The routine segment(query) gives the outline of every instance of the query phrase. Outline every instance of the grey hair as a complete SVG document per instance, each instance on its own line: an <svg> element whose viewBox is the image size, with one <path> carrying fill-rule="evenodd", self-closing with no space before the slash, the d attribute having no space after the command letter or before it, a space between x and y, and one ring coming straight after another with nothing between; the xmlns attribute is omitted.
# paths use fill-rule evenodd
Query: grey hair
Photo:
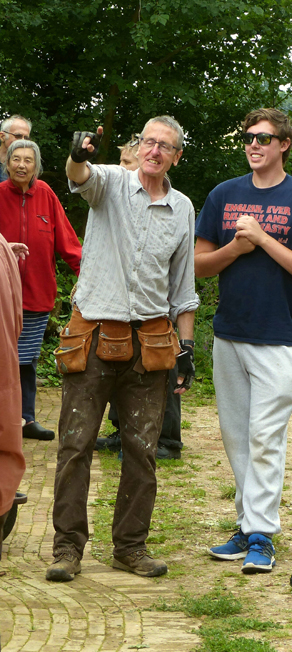
<svg viewBox="0 0 292 652"><path fill-rule="evenodd" d="M28 119L19 114L15 114L10 117L3 119L0 126L0 131L6 131L10 129L15 120L20 120L26 123L29 128L30 132L32 127L32 122ZM5 139L7 140L9 136L9 134L5 134Z"/></svg>
<svg viewBox="0 0 292 652"><path fill-rule="evenodd" d="M41 174L43 170L41 162L41 157L40 150L38 146L34 141L22 139L20 139L11 143L7 151L7 155L5 163L3 165L3 171L9 174L7 167L14 151L19 148L28 148L32 149L34 153L35 163L35 170L34 175L37 179L40 174Z"/></svg>
<svg viewBox="0 0 292 652"><path fill-rule="evenodd" d="M176 131L178 136L177 141L177 146L180 151L183 146L184 134L183 130L179 123L172 117L167 115L157 116L148 120L144 126L142 133L140 134L142 138L146 128L152 123L158 122L164 124L169 127Z"/></svg>

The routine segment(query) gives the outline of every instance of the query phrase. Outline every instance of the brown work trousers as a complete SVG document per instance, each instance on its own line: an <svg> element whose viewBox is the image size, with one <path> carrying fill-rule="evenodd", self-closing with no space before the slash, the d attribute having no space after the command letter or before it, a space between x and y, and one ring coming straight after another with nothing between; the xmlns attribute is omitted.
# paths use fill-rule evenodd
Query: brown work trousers
<svg viewBox="0 0 292 652"><path fill-rule="evenodd" d="M17 344L22 325L22 301L21 282L16 257L1 234L0 236L0 308L1 312L0 327L0 516L9 511L12 506L15 494L25 470L25 462L22 449L21 392Z"/></svg>
<svg viewBox="0 0 292 652"><path fill-rule="evenodd" d="M133 328L133 341L134 355L129 362L104 362L96 356L98 328L94 331L86 371L64 375L62 408L59 425L59 445L55 484L55 501L53 513L53 521L55 530L54 557L66 551L81 559L85 545L88 539L87 502L90 479L90 468L95 442L107 403L115 390L120 426L123 455L120 481L116 501L112 531L115 556L124 556L134 551L147 548L145 542L147 537L156 495L155 456L165 408L168 377L168 371L158 371L139 373L133 369L140 356L140 344Z"/></svg>

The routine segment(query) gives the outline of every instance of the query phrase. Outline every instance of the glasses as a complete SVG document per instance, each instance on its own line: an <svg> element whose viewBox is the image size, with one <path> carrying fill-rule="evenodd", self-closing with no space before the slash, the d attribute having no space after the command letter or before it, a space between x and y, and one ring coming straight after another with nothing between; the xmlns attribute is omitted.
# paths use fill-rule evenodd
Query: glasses
<svg viewBox="0 0 292 652"><path fill-rule="evenodd" d="M260 133L256 134L249 132L247 132L242 134L242 138L244 143L247 145L251 145L253 142L254 138L256 138L258 144L261 145L265 146L270 144L272 139L272 138L276 138L280 140L280 137L277 135L266 133Z"/></svg>
<svg viewBox="0 0 292 652"><path fill-rule="evenodd" d="M13 136L16 139L25 139L26 137L25 135L21 134L15 134L11 132L4 130L2 130L3 132Z"/></svg>
<svg viewBox="0 0 292 652"><path fill-rule="evenodd" d="M154 139L150 138L146 138L140 137L139 140L141 144L145 147L149 149L151 149L157 144L159 149L164 152L167 153L172 153L172 149L179 151L179 148L176 147L170 144L163 141L157 141Z"/></svg>

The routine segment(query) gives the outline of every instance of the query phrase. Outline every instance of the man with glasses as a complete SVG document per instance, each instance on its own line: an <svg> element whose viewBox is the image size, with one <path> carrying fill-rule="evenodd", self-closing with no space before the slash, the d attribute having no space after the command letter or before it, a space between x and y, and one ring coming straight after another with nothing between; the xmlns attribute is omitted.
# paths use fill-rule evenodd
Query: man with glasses
<svg viewBox="0 0 292 652"><path fill-rule="evenodd" d="M167 395L166 407L160 435L157 448L156 459L180 459L183 445L181 438L181 402L180 395L173 392L177 382L176 366L169 373L169 381ZM122 459L121 442L119 422L114 397L112 397L108 418L116 429L114 432L107 437L97 437L95 449L99 451L107 448L112 451L118 451L118 456L120 460ZM137 157L137 153L139 146L139 137L133 134L131 140L122 146L118 146L120 153L120 166L133 171L138 169L139 165Z"/></svg>
<svg viewBox="0 0 292 652"><path fill-rule="evenodd" d="M214 320L214 378L222 438L236 481L235 501L239 531L225 544L210 548L209 552L214 558L224 560L243 559L242 573L270 572L275 563L275 552L272 541L273 535L280 532L279 508L284 475L287 429L292 407L292 179L284 170L292 142L292 128L288 117L280 111L271 108L255 110L249 113L244 120L242 137L251 173L220 184L210 193L196 223L197 242L195 249L196 276L207 277L219 274L220 301Z"/></svg>
<svg viewBox="0 0 292 652"><path fill-rule="evenodd" d="M1 143L0 148L0 182L1 182L7 179L7 174L3 172L2 167L6 160L7 152L9 145L16 140L20 139L29 138L30 133L32 126L31 121L18 114L15 114L8 118L6 118L1 122L0 129L0 139Z"/></svg>
<svg viewBox="0 0 292 652"><path fill-rule="evenodd" d="M80 562L88 536L87 501L92 455L97 434L107 402L115 389L123 453L122 468L113 521L114 568L149 577L161 575L168 571L163 561L153 559L147 554L146 543L156 492L155 458L165 405L169 366L162 365L160 356L173 352L172 343L165 345L164 354L159 345L154 349L151 366L141 356L141 332L147 333L146 342L157 332L157 324L169 324L168 317L178 325L182 353L177 356L178 376L175 392L182 394L190 387L194 376L193 357L193 333L194 311L198 303L194 287L194 211L189 198L172 188L165 175L172 165L177 165L182 154L183 133L179 124L168 115L148 120L139 139L138 162L140 168L133 172L115 165L92 165L87 161L93 155L102 131L100 126L97 134L75 132L72 152L67 162L67 174L71 191L83 195L90 207L83 248L81 268L76 295L75 311L68 326L69 337L78 319L79 330L94 327L85 371L78 373L64 373L63 396L59 428L60 440L56 473L53 519L55 529L54 552L55 561L48 569L46 577L52 581L70 581L81 571ZM119 340L114 340L114 345L107 345L105 334L109 328L129 332L129 356L123 361L105 360L103 345L114 352Z"/></svg>

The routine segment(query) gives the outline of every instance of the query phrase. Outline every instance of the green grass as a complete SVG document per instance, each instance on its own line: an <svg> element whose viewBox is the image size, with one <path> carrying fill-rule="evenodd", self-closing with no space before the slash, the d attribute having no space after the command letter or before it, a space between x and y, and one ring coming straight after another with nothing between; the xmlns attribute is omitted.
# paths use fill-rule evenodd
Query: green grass
<svg viewBox="0 0 292 652"><path fill-rule="evenodd" d="M238 527L235 520L223 519L222 519L218 521L218 529L222 531L226 531L230 532L234 531L238 529Z"/></svg>
<svg viewBox="0 0 292 652"><path fill-rule="evenodd" d="M221 499L234 500L236 491L236 489L233 485L225 484L224 483L220 485L220 495Z"/></svg>
<svg viewBox="0 0 292 652"><path fill-rule="evenodd" d="M154 606L157 610L164 611L181 611L186 615L192 617L200 617L204 615L211 616L214 618L218 618L233 614L239 613L242 609L241 602L233 596L232 592L225 592L220 588L213 590L198 598L192 596L187 592L182 592L182 596L173 603L168 604L162 597Z"/></svg>
<svg viewBox="0 0 292 652"><path fill-rule="evenodd" d="M254 639L242 637L236 637L232 639L221 630L213 630L211 636L206 636L202 645L196 652L277 652L275 648L270 643Z"/></svg>
<svg viewBox="0 0 292 652"><path fill-rule="evenodd" d="M181 420L181 428L183 429L187 429L185 430L191 429L192 425L192 423L191 422L184 419L185 420Z"/></svg>
<svg viewBox="0 0 292 652"><path fill-rule="evenodd" d="M205 618L204 623L200 628L199 633L203 640L200 648L195 648L200 652L277 652L269 642L237 635L246 632L265 632L276 629L283 629L282 625L271 621L262 621L256 618L238 616L243 610L242 602L223 587L218 587L199 597L194 597L190 593L182 591L181 596L171 603L160 597L157 602L152 605L153 610L172 612L182 611L187 617ZM194 633L198 633L197 628Z"/></svg>

